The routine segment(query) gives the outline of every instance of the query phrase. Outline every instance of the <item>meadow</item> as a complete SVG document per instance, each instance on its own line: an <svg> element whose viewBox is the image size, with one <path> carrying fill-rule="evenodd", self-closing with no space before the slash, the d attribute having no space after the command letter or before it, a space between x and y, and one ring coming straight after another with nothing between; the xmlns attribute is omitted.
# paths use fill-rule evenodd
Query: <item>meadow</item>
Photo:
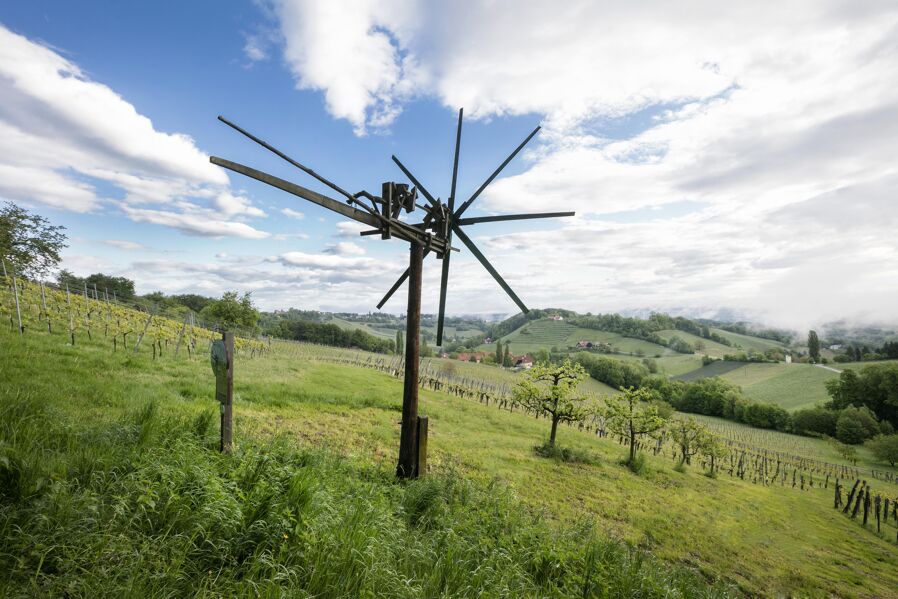
<svg viewBox="0 0 898 599"><path fill-rule="evenodd" d="M276 595L285 589L302 596L467 596L471 595L687 597L707 595L896 596L895 527L887 524L883 537L833 509L831 488L796 489L757 484L724 475L711 480L697 466L677 473L669 456L648 454L646 473L637 476L619 463L626 451L616 441L568 427L559 432L560 443L589 458L572 464L539 457L532 450L548 433L546 421L435 391L422 390L421 411L430 417L430 474L411 485L393 481L402 381L384 373L315 359L316 347L278 342L263 357L238 356L235 378L236 450L230 457L216 453L213 384L208 359L113 352L100 337L71 347L63 333L18 334L2 331L0 360L3 472L17 491L3 496L0 529L3 588L9 595Z"/></svg>

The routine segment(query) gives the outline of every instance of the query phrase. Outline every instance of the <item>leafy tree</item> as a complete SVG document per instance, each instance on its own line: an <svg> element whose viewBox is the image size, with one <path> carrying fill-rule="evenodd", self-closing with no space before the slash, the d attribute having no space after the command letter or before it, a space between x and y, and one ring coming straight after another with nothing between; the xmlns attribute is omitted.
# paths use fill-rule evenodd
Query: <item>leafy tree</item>
<svg viewBox="0 0 898 599"><path fill-rule="evenodd" d="M816 362L820 361L820 342L817 334L815 330L810 330L808 334L808 349L810 358Z"/></svg>
<svg viewBox="0 0 898 599"><path fill-rule="evenodd" d="M402 331L397 330L396 334L395 343L395 354L401 354L404 352L403 335Z"/></svg>
<svg viewBox="0 0 898 599"><path fill-rule="evenodd" d="M837 410L850 406L865 406L871 410L878 419L890 422L893 427L898 425L898 363L884 363L867 366L860 371L848 369L841 372L838 379L827 381L826 388L832 398L830 407Z"/></svg>
<svg viewBox="0 0 898 599"><path fill-rule="evenodd" d="M588 376L583 367L568 360L562 364L557 366L546 363L538 363L525 373L523 379L514 389L514 401L516 405L540 415L544 415L551 419L551 427L549 446L555 446L558 422L578 422L584 420L593 410L587 403L587 397L574 395L577 386Z"/></svg>
<svg viewBox="0 0 898 599"><path fill-rule="evenodd" d="M22 276L39 278L47 275L60 262L60 252L66 245L65 227L51 225L49 221L10 202L6 202L0 210L0 257L6 261L7 265L14 267L16 272Z"/></svg>
<svg viewBox="0 0 898 599"><path fill-rule="evenodd" d="M420 357L433 357L433 352L430 346L428 345L426 336L422 335L420 349L419 348Z"/></svg>
<svg viewBox="0 0 898 599"><path fill-rule="evenodd" d="M862 443L866 440L878 434L880 430L878 423L872 413L868 408L864 407L857 408L853 407L849 407L842 410L836 422L836 438L843 443L855 445Z"/></svg>
<svg viewBox="0 0 898 599"><path fill-rule="evenodd" d="M496 345L495 359L497 364L501 366L504 363L503 345L501 340L497 340Z"/></svg>
<svg viewBox="0 0 898 599"><path fill-rule="evenodd" d="M698 446L699 453L710 460L708 476L712 477L716 477L716 460L723 459L729 454L729 448L723 441L721 437L707 430L704 435L699 439Z"/></svg>
<svg viewBox="0 0 898 599"><path fill-rule="evenodd" d="M228 291L223 294L221 299L210 301L201 312L201 316L211 320L226 328L238 327L251 329L255 327L259 319L259 313L253 304L250 291L239 296L237 291Z"/></svg>
<svg viewBox="0 0 898 599"><path fill-rule="evenodd" d="M670 431L673 442L678 446L680 453L680 465L690 465L692 457L700 451L703 439L708 433L707 428L697 422L692 418L684 418L676 421L670 425Z"/></svg>
<svg viewBox="0 0 898 599"><path fill-rule="evenodd" d="M881 461L889 463L893 468L898 462L898 434L892 434L888 435L880 434L866 441L865 445L871 450L875 457Z"/></svg>
<svg viewBox="0 0 898 599"><path fill-rule="evenodd" d="M214 299L196 294L181 294L170 296L171 299L195 312L201 312L204 307Z"/></svg>
<svg viewBox="0 0 898 599"><path fill-rule="evenodd" d="M607 427L610 431L627 439L629 444L629 457L627 463L633 469L636 465L636 444L641 437L658 432L665 426L665 420L661 417L657 406L652 403L653 395L649 389L635 389L631 387L623 390L621 394L606 398L605 414Z"/></svg>
<svg viewBox="0 0 898 599"><path fill-rule="evenodd" d="M793 431L798 434L811 435L815 434L824 435L832 437L836 434L836 422L838 418L838 413L832 410L820 407L799 410L792 413L792 419Z"/></svg>

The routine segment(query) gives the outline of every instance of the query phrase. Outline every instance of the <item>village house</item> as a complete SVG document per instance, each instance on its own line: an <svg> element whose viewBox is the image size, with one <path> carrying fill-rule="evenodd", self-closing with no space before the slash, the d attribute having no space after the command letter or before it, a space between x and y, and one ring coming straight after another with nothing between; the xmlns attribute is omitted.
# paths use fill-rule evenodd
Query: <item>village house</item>
<svg viewBox="0 0 898 599"><path fill-rule="evenodd" d="M472 362L481 363L486 355L484 352L463 352L458 354L458 360L468 362Z"/></svg>
<svg viewBox="0 0 898 599"><path fill-rule="evenodd" d="M529 369L534 365L534 360L532 356L528 354L526 354L518 357L514 358L513 357L514 369Z"/></svg>

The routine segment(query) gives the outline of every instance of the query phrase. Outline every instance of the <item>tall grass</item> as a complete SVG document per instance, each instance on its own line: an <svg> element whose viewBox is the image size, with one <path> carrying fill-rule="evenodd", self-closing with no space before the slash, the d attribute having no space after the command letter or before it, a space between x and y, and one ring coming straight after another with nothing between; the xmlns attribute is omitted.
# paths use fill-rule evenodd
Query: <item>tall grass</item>
<svg viewBox="0 0 898 599"><path fill-rule="evenodd" d="M57 596L162 597L205 596L396 597L477 596L680 597L722 596L725 590L710 586L691 571L659 563L646 553L609 540L586 524L561 531L524 507L505 485L472 482L451 470L402 485L387 470L279 439L266 444L244 444L228 457L215 452L214 412L165 417L152 401L104 423L70 422L56 417L51 402L7 390L0 391L0 595L12 597Z"/></svg>

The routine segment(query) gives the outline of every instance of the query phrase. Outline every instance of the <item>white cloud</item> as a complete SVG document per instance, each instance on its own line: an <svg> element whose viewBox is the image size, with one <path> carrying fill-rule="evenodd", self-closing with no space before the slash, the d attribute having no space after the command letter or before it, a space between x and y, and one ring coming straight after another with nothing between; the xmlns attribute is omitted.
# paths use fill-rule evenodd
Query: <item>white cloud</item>
<svg viewBox="0 0 898 599"><path fill-rule="evenodd" d="M296 219L297 220L301 220L305 218L304 213L288 208L282 208L281 213L290 218Z"/></svg>
<svg viewBox="0 0 898 599"><path fill-rule="evenodd" d="M352 242L340 242L329 246L325 249L325 253L334 254L340 256L360 256L366 254L366 249Z"/></svg>
<svg viewBox="0 0 898 599"><path fill-rule="evenodd" d="M353 221L341 221L336 224L337 230L338 230L337 235L339 237L358 238L360 232L371 229L366 225Z"/></svg>
<svg viewBox="0 0 898 599"><path fill-rule="evenodd" d="M160 223L177 222L176 228L197 230L210 228L190 225L197 213L212 208L227 219L244 219L265 216L247 200L229 191L229 179L223 170L209 163L208 158L187 134L159 132L148 118L108 86L90 79L79 66L54 50L12 32L0 25L0 197L28 203L35 202L76 212L97 211L119 203L128 216ZM239 221L216 227L217 234L246 236L253 228ZM129 208L139 204L169 206L163 210Z"/></svg>
<svg viewBox="0 0 898 599"><path fill-rule="evenodd" d="M468 116L484 119L505 115L531 115L543 121L543 133L524 156L525 171L494 182L476 207L496 213L576 209L580 216L559 229L517 233L481 239L484 250L531 305L570 305L584 310L730 306L792 321L865 313L898 320L894 276L898 249L894 234L898 203L892 202L898 139L898 4L875 0L847 3L829 0L747 3L625 3L492 0L464 4L413 2L394 20L392 11L342 10L333 3L283 0L277 3L286 56L300 87L322 90L332 116L350 121L359 133L389 123L411 97L430 96L453 110L463 105ZM483 295L484 285L492 285L476 263L457 259L450 292L452 309L493 311L511 307L500 291ZM343 37L323 35L326 30L352 33L352 43L333 50ZM832 286L823 263L848 283ZM359 232L349 224L340 224L341 236Z"/></svg>
<svg viewBox="0 0 898 599"><path fill-rule="evenodd" d="M195 211L179 212L134 208L124 205L121 209L134 221L140 223L147 223L166 226L176 229L188 234L207 237L236 237L248 239L261 239L269 237L269 233L255 229L249 225L240 222L220 220L214 211Z"/></svg>
<svg viewBox="0 0 898 599"><path fill-rule="evenodd" d="M104 240L100 243L119 249L129 251L147 249L143 244L133 241L127 240L112 240Z"/></svg>
<svg viewBox="0 0 898 599"><path fill-rule="evenodd" d="M325 2L284 0L273 2L285 40L284 55L296 78L297 88L323 90L329 112L352 123L357 134L363 135L368 129L388 126L399 112L399 101L408 97L416 87L419 75L413 59L404 50L403 33L415 19L416 7L412 0L337 0Z"/></svg>

